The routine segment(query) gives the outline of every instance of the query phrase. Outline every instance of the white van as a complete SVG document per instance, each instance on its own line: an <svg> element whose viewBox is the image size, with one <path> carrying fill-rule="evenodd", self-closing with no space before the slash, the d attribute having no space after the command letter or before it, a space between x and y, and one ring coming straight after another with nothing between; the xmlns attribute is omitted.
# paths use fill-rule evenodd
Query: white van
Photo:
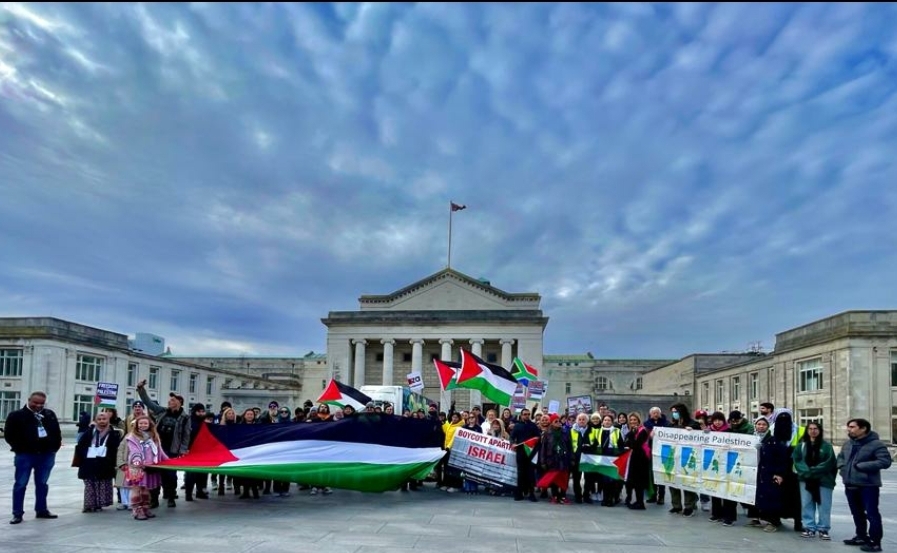
<svg viewBox="0 0 897 553"><path fill-rule="evenodd" d="M399 416L406 410L414 412L421 408L427 414L430 401L422 395L411 390L410 388L401 386L366 385L361 387L360 391L371 398L376 406L383 408L387 402L394 407L394 413Z"/></svg>

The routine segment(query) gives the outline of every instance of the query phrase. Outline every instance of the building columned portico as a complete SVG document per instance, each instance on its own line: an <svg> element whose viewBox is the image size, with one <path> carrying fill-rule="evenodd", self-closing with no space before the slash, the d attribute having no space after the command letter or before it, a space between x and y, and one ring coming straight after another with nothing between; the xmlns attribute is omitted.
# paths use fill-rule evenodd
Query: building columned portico
<svg viewBox="0 0 897 553"><path fill-rule="evenodd" d="M510 369L514 356L539 367L542 365L543 332L548 321L540 309L540 296L534 293L514 294L497 289L487 282L475 279L451 269L446 269L391 294L360 297L360 311L332 312L322 321L328 328L327 348L329 369L334 378L358 388L364 385L407 385L407 374L418 370L422 373L425 387L424 394L433 400L440 400L442 411L454 400L459 408L481 403L480 393L461 390L442 394L432 359L459 360L461 347L488 361Z"/></svg>

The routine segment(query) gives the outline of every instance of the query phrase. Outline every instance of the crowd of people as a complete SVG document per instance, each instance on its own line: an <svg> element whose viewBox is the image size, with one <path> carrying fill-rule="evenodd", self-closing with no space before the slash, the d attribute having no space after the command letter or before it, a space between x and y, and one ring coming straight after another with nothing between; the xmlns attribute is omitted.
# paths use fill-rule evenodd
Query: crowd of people
<svg viewBox="0 0 897 553"><path fill-rule="evenodd" d="M366 413L438 419L444 435L445 456L433 471L437 488L446 492L479 493L479 483L447 463L458 428L509 440L516 452L518 484L512 491L515 501L589 504L645 510L648 504L665 506L669 490L670 514L691 517L709 511L708 521L732 527L738 519L739 505L727 499L709 497L654 482L651 449L655 428L666 427L699 432L725 432L758 436L757 490L754 505L742 505L749 526L776 533L787 518L803 537L830 540L832 496L839 471L855 525L855 535L843 542L865 551L880 551L883 531L878 505L882 471L892 464L888 450L865 418L847 421L848 439L838 454L824 436L822 423L810 422L805 427L795 424L790 411L764 402L753 422L737 409L729 413L697 411L693 414L680 402L667 409L652 408L644 419L639 413L619 413L602 404L595 413L549 413L544 409L524 409L515 415L510 409L481 411L478 405L469 410L440 412L433 403L428 410L396 414L393 405L365 405ZM97 512L118 502L118 510L129 510L135 520L151 520L162 498L173 509L179 496L177 472L170 470L154 470L152 466L165 459L181 457L191 449L202 425L326 423L357 415L351 406L339 408L308 402L292 411L272 400L265 411L258 407L238 413L225 401L218 413L209 413L201 403L185 411L183 398L172 392L165 407L149 398L143 381L137 387L139 397L124 420L112 409L101 410L79 434L72 462L84 484L83 513ZM4 435L16 456L12 525L23 522L25 488L34 472L36 518L57 518L47 507L48 479L62 442L58 419L45 405L47 395L34 391L23 408L8 415ZM209 474L186 473L182 488L186 500L209 499L211 490L223 497L229 490L243 500L271 494L286 498L293 483L212 475L210 488ZM615 456L630 452L626 481L583 469L583 454ZM331 489L296 485L313 495L331 493ZM408 481L401 491L422 490L423 481ZM488 493L502 495L502 488L486 486Z"/></svg>

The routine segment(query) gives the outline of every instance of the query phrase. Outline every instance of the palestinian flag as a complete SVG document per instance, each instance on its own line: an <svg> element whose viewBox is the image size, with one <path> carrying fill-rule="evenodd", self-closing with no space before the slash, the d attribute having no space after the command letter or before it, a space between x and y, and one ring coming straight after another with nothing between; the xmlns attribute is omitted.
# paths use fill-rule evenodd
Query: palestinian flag
<svg viewBox="0 0 897 553"><path fill-rule="evenodd" d="M349 404L357 411L363 410L368 402L373 399L354 388L332 379L316 402L336 406L342 408Z"/></svg>
<svg viewBox="0 0 897 553"><path fill-rule="evenodd" d="M441 389L447 391L458 388L456 380L461 364L457 362L445 361L434 359L433 361L439 377Z"/></svg>
<svg viewBox="0 0 897 553"><path fill-rule="evenodd" d="M538 370L534 367L525 363L520 359L515 357L513 361L513 372L511 373L514 378L525 386L529 386L529 382L538 380Z"/></svg>
<svg viewBox="0 0 897 553"><path fill-rule="evenodd" d="M318 487L332 487L368 492L380 492L397 489L408 480L425 478L444 455L442 448L444 438L438 421L389 416L377 413L352 415L337 422L257 425L203 425L188 455L159 463L159 468L301 483Z"/></svg>
<svg viewBox="0 0 897 553"><path fill-rule="evenodd" d="M618 456L613 456L583 453L580 462L580 470L583 472L590 472L600 474L616 480L626 480L628 473L629 460L631 451L627 451Z"/></svg>
<svg viewBox="0 0 897 553"><path fill-rule="evenodd" d="M503 406L510 405L512 397L517 388L517 381L507 370L500 366L487 363L478 357L461 348L462 359L460 371L456 378L457 387L478 390L488 399Z"/></svg>
<svg viewBox="0 0 897 553"><path fill-rule="evenodd" d="M539 437L534 437L517 444L523 446L524 450L528 456L532 456L539 442Z"/></svg>

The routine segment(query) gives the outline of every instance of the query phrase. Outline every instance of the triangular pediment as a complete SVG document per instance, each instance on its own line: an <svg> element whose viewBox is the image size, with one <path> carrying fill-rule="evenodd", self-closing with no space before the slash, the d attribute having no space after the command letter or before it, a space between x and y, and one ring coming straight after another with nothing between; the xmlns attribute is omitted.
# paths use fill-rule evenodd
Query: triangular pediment
<svg viewBox="0 0 897 553"><path fill-rule="evenodd" d="M540 297L537 293L509 293L499 289L484 281L476 279L452 269L445 269L390 294L382 295L364 295L359 298L360 310L400 310L405 311L464 310L528 310L539 309Z"/></svg>

